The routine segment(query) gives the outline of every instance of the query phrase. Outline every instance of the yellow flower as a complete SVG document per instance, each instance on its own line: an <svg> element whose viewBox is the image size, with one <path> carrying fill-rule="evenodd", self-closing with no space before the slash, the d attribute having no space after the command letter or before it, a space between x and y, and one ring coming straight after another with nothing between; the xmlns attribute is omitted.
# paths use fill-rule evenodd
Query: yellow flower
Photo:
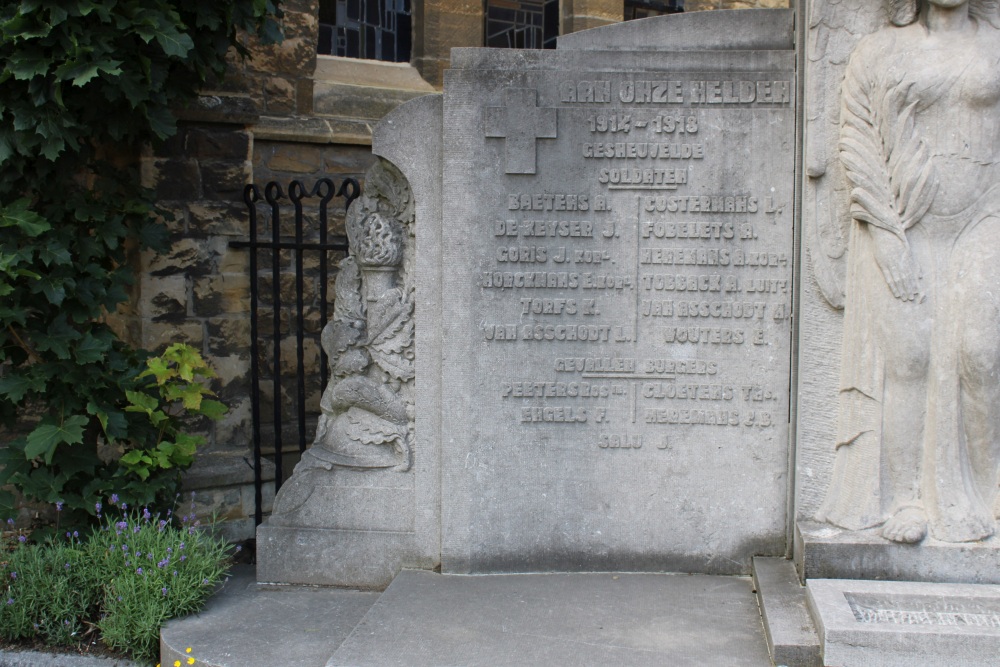
<svg viewBox="0 0 1000 667"><path fill-rule="evenodd" d="M185 650L186 653L190 653L192 652L192 648L191 647L187 647Z"/></svg>
<svg viewBox="0 0 1000 667"><path fill-rule="evenodd" d="M174 667L181 667L181 663L180 660L175 660L174 665Z"/></svg>
<svg viewBox="0 0 1000 667"><path fill-rule="evenodd" d="M189 665L193 665L195 662L195 658L193 657L189 657L187 660L187 664Z"/></svg>

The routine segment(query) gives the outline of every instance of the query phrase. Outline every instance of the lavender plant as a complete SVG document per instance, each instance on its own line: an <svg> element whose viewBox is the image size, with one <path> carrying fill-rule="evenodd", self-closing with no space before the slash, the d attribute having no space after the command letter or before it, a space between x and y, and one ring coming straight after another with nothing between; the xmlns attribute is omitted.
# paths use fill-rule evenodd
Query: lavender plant
<svg viewBox="0 0 1000 667"><path fill-rule="evenodd" d="M107 647L141 659L154 659L157 651L160 626L167 620L198 611L225 576L229 564L228 545L201 526L193 514L177 517L169 510L163 517L146 508L130 509L113 496L108 502L109 513L98 503L102 524L82 537L77 533L67 533L59 539L33 545L21 531L5 532L0 563L0 637L65 646L99 637Z"/></svg>

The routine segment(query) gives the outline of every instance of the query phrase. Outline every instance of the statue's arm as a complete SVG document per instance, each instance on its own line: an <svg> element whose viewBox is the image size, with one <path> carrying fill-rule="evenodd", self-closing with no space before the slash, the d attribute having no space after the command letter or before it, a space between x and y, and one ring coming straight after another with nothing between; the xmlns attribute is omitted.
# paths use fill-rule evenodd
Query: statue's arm
<svg viewBox="0 0 1000 667"><path fill-rule="evenodd" d="M841 114L840 157L851 185L851 214L871 237L875 260L895 298L911 301L920 295L920 271L912 256L905 231L927 211L934 192L927 149L913 131L913 107L906 104L905 90L901 84L886 79L885 62L874 59L872 42L881 39L882 35L874 35L862 41L852 56L845 76Z"/></svg>

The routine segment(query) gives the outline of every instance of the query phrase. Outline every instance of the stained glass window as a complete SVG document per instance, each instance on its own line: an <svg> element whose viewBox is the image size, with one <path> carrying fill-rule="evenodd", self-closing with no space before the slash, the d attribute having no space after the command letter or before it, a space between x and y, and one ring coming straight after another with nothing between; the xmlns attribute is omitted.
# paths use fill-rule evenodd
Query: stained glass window
<svg viewBox="0 0 1000 667"><path fill-rule="evenodd" d="M485 43L486 47L531 49L548 48L555 48L559 30L559 0L485 0Z"/></svg>
<svg viewBox="0 0 1000 667"><path fill-rule="evenodd" d="M684 11L684 0L624 0L624 20L632 20L667 14L679 13Z"/></svg>
<svg viewBox="0 0 1000 667"><path fill-rule="evenodd" d="M411 54L411 0L321 0L319 4L319 38L317 51L321 54L395 62L409 62Z"/></svg>

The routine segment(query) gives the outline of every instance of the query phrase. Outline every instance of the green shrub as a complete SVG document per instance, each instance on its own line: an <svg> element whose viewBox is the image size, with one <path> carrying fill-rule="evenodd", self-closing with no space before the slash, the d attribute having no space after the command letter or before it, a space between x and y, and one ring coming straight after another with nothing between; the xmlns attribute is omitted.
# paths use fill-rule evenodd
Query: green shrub
<svg viewBox="0 0 1000 667"><path fill-rule="evenodd" d="M177 520L152 514L147 510L126 510L120 515L105 514L102 525L86 533L84 542L74 533L36 545L12 531L6 535L8 552L0 558L0 636L13 640L38 640L50 645L67 646L81 642L92 627L107 646L141 660L156 658L160 627L164 621L198 611L225 575L229 563L226 543L197 526L193 516Z"/></svg>
<svg viewBox="0 0 1000 667"><path fill-rule="evenodd" d="M160 355L148 358L143 371L118 380L124 396L114 415L106 409L94 406L86 408L100 429L95 433L86 434L86 419L71 418L62 424L46 425L45 421L25 437L14 440L6 449L0 448L0 483L11 483L29 498L58 504L58 527L80 528L96 515L98 501L113 494L131 506L161 506L174 497L180 484L180 473L193 462L196 449L205 442L203 437L185 432L191 419L199 416L218 420L226 411L226 406L208 397L214 395L202 384L215 374L196 350L186 344L173 344ZM100 441L105 445L105 456L99 455L97 448ZM112 424L117 418L124 426Z"/></svg>

